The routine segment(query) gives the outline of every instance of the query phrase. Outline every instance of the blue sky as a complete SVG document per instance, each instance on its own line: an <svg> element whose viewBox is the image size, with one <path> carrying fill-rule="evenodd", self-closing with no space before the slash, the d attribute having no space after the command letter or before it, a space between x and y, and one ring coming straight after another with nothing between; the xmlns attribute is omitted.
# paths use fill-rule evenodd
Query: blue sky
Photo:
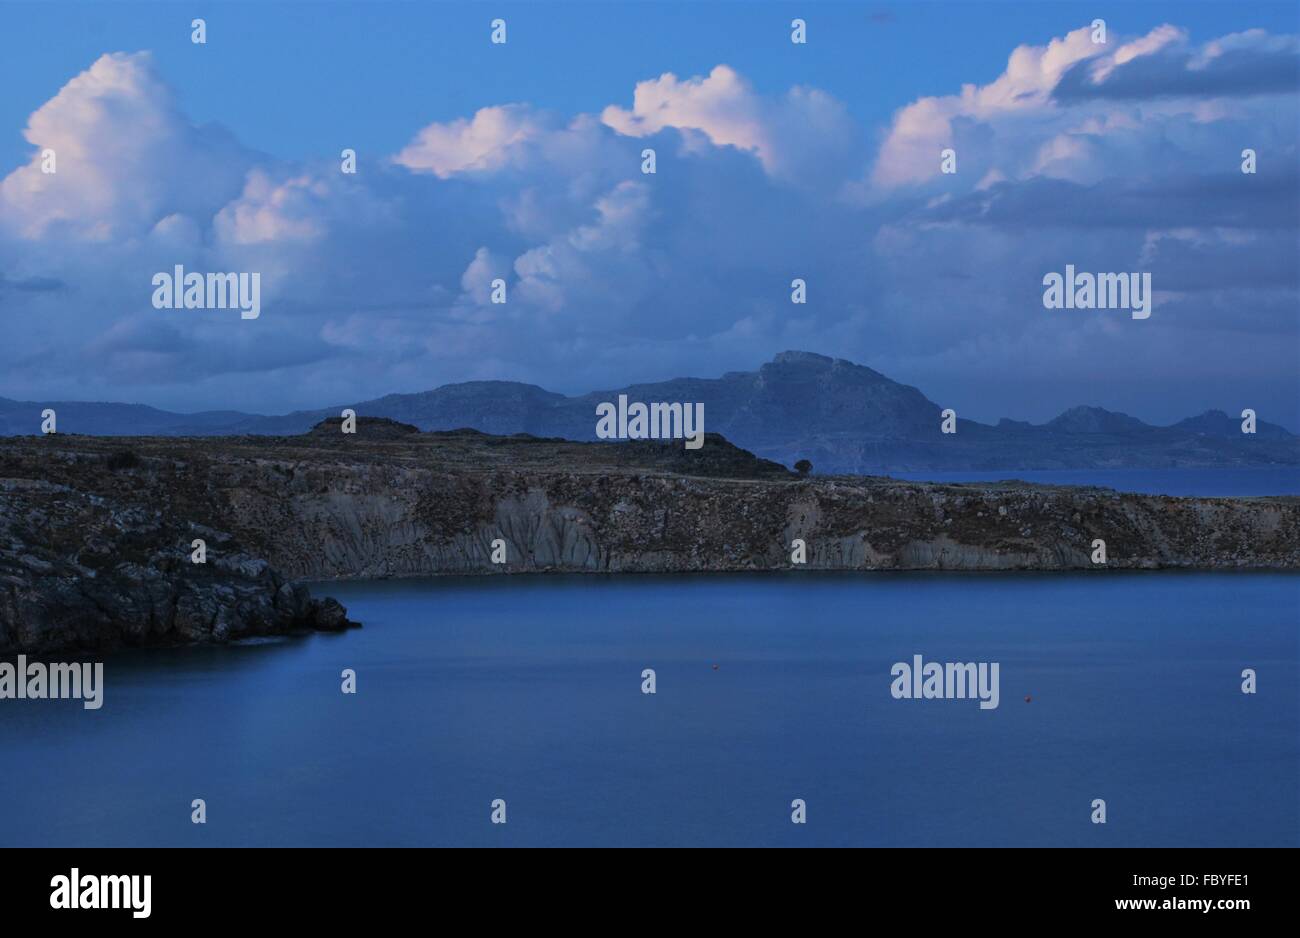
<svg viewBox="0 0 1300 938"><path fill-rule="evenodd" d="M13 167L31 151L19 132L28 115L104 51L149 49L195 122L220 121L248 145L286 159L332 153L340 140L363 140L377 152L392 153L408 140L411 127L462 116L484 106L522 100L566 113L594 111L629 94L636 82L669 70L679 75L704 74L721 61L732 65L763 93L779 93L800 82L832 90L866 128L884 124L895 109L922 95L947 94L964 83L990 81L1004 68L1010 47L1023 42L1043 42L1100 17L1128 33L1144 33L1165 22L1182 25L1198 40L1252 27L1293 34L1300 25L1295 3L1158 2L1074 2L750 3L563 2L553 3L325 2L75 3L6 1L0 41L0 77L7 91L0 103L0 166ZM494 16L507 17L513 41L492 50L473 40ZM200 14L211 19L212 40L200 56L193 54L187 23ZM798 48L786 41L785 24L798 15L812 20L810 48Z"/></svg>
<svg viewBox="0 0 1300 938"><path fill-rule="evenodd" d="M1214 406L1297 425L1296 86L1279 93L1275 76L1295 68L1296 5L1239 3L605 3L597 4L97 3L0 4L0 274L0 310L10 322L0 395L26 399L120 399L182 409L235 407L270 412L478 378L518 378L568 393L678 375L752 368L784 348L805 348L866 363L975 419L1047 419L1071 404L1094 403L1162 423ZM262 270L270 293L257 323L151 309L148 277L176 262L198 269ZM1112 311L1070 316L1042 309L1040 277L1069 263L1093 270L1152 270L1158 302L1151 321L1125 321ZM55 183L30 176L38 148L58 141L65 154ZM1100 57L1068 36L1099 17L1107 21L1110 48ZM958 148L959 174L936 176L939 139ZM482 300L491 275L510 283L508 311ZM1258 146L1261 172L1242 181L1237 153ZM1076 82L1100 62L1106 73L1068 100L1065 73ZM342 146L361 154L356 178L336 172ZM808 278L810 303L791 308L789 280ZM664 109L662 117L633 105L639 82ZM659 174L638 173L641 147L658 149ZM207 17L208 45L189 42L189 18ZM507 18L507 45L487 43L488 21ZM789 43L789 20L808 20L808 45ZM1035 61L1032 75L1008 67L1015 51ZM92 79L68 85L111 53ZM987 90L963 103L963 86Z"/></svg>

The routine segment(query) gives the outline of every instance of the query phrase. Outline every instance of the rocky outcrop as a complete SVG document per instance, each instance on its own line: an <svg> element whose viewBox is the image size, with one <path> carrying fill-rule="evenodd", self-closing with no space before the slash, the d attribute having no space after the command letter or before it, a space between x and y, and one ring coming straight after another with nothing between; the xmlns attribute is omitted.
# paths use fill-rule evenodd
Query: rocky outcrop
<svg viewBox="0 0 1300 938"><path fill-rule="evenodd" d="M248 551L228 533L173 517L146 502L119 499L80 487L37 479L0 478L0 652L104 651L123 646L223 642L244 637L314 630L334 631L354 626L337 600L312 598L305 587L289 582L264 559ZM191 545L195 538L204 540L210 553L205 563L194 563Z"/></svg>
<svg viewBox="0 0 1300 938"><path fill-rule="evenodd" d="M661 443L589 444L463 431L425 434L389 421L361 419L357 434L342 434L336 421L299 437L159 438L21 437L0 441L0 650L222 640L242 635L347 626L346 614L336 602L310 600L299 580L457 573L791 570L792 543L804 541L808 569L1070 570L1300 568L1300 498L1162 498L1087 488L998 484L930 484L857 477L802 478L710 435L700 451ZM206 541L207 564L191 562L193 539ZM1105 541L1106 564L1091 560L1096 540Z"/></svg>

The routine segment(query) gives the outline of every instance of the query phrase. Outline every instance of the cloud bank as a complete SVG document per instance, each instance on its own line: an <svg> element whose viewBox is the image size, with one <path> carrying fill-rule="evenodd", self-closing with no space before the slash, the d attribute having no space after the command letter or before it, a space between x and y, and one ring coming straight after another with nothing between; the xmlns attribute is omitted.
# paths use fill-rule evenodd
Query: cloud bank
<svg viewBox="0 0 1300 938"><path fill-rule="evenodd" d="M516 378L567 391L751 367L788 347L851 357L922 388L969 417L1041 418L1069 403L1100 403L1159 420L1208 407L1250 406L1295 425L1297 322L1297 38L1249 30L1198 44L1173 25L1097 45L1087 29L1012 50L1001 75L903 105L884 129L858 127L834 92L805 86L766 96L725 63L700 76L650 76L594 114L553 114L525 102L492 103L456 119L415 128L396 154L361 154L357 174L343 174L338 153L293 165L255 151L218 126L195 126L147 52L104 54L31 115L24 133L33 157L0 179L0 303L16 326L1 353L4 397L142 400L161 406L283 410L479 378ZM1040 278L1065 264L1096 271L1151 270L1157 299L1151 320L1043 310ZM152 309L150 277L178 263L192 270L262 272L263 314L255 323L218 311ZM790 303L791 279L807 281L808 304ZM942 149L956 150L957 173L939 172ZM1244 148L1258 153L1258 173L1240 173ZM643 149L656 150L657 173L642 174ZM44 150L56 152L57 173L42 172ZM505 281L508 302L491 302L496 280Z"/></svg>

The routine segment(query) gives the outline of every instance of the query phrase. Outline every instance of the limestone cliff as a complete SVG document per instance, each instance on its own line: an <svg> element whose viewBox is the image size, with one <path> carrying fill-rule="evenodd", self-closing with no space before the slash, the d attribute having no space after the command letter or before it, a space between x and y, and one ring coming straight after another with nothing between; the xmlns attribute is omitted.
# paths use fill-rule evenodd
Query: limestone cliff
<svg viewBox="0 0 1300 938"><path fill-rule="evenodd" d="M1300 498L1170 498L1123 494L1104 489L998 484L929 484L856 477L800 478L711 434L698 452L660 443L592 444L465 432L425 433L387 420L363 420L356 435L341 434L337 419L298 437L168 438L18 437L0 441L0 651L229 639L242 635L350 625L337 602L311 600L296 580L350 577L541 571L729 571L790 569L791 543L803 539L809 569L1110 570L1141 568L1300 568ZM190 562L193 539L206 540L207 564ZM1094 565L1090 556L1094 540L1105 540L1107 563ZM504 540L506 564L492 563L493 540Z"/></svg>

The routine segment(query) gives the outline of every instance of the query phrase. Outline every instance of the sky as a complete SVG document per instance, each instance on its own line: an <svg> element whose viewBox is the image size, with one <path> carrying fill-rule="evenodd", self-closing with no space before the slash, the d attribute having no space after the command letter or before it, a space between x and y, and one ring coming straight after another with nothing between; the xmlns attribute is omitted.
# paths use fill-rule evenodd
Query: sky
<svg viewBox="0 0 1300 938"><path fill-rule="evenodd" d="M569 394L673 377L751 370L786 348L815 351L868 365L975 420L1047 420L1074 404L1094 404L1164 424L1214 407L1300 428L1300 72L1296 3L416 3L0 3L0 396L28 400L121 400L178 410L235 409L273 413L481 379L522 380ZM1042 277L1071 265L1090 272L1150 272L1155 297L1151 318L1136 321L1126 311L1044 309ZM179 264L194 272L260 272L262 314L254 321L229 310L154 309L152 277ZM192 17L206 18L207 43L191 42ZM507 42L490 43L491 20L506 19ZM807 43L789 41L793 18L806 20ZM806 281L807 303L790 303L792 279ZM357 173L341 172L342 149L357 151ZM1242 149L1256 150L1257 172L1241 173ZM944 148L956 151L956 173L939 171ZM642 173L643 149L656 150L656 173ZM56 152L57 172L41 172L44 149ZM506 283L506 303L490 301L495 279ZM1093 42L1096 18L1106 20L1106 42Z"/></svg>

